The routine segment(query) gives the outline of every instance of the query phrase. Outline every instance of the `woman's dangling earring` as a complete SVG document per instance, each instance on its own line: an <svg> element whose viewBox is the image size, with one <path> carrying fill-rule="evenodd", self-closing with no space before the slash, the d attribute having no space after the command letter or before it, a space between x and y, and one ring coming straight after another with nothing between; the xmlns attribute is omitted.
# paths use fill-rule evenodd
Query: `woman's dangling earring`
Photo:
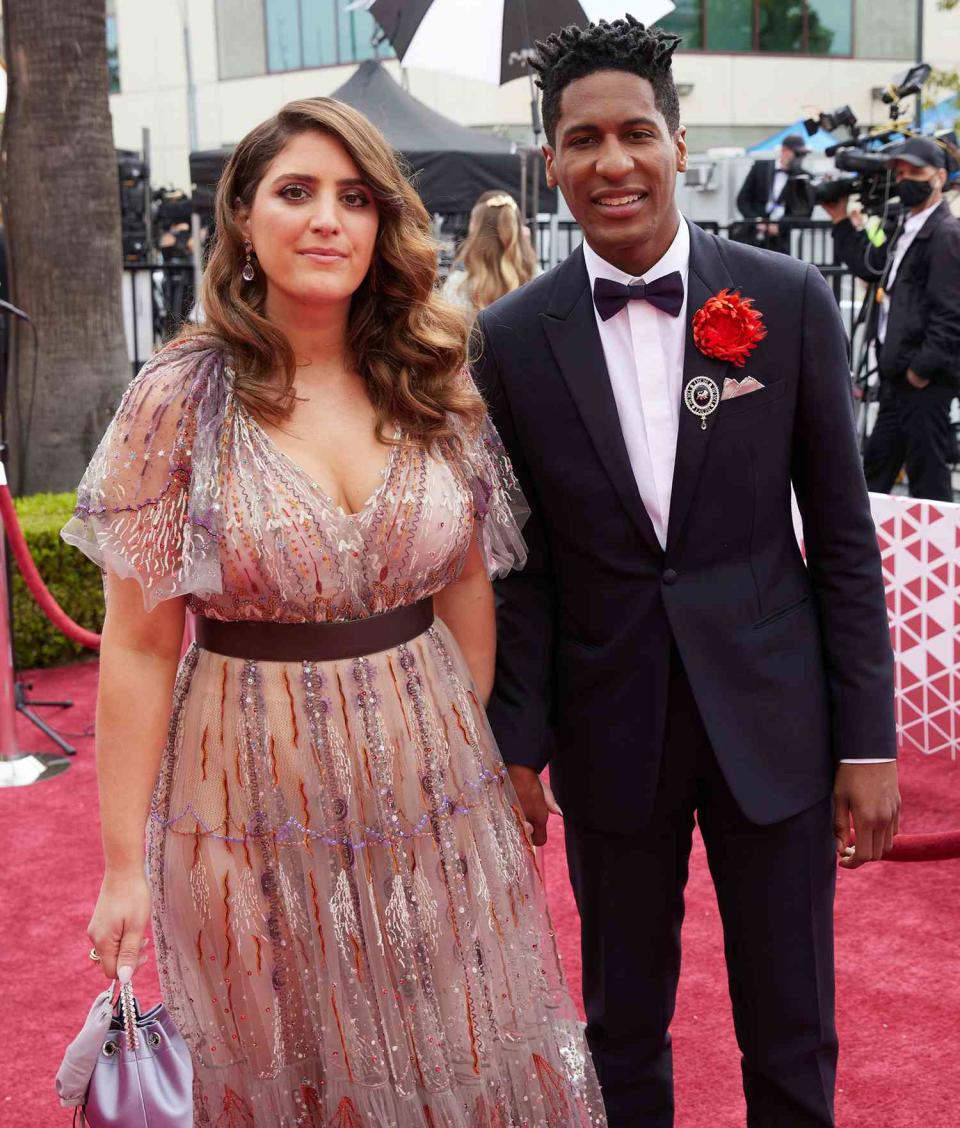
<svg viewBox="0 0 960 1128"><path fill-rule="evenodd" d="M249 283L253 281L255 277L255 269L252 262L252 253L253 249L252 244L248 239L244 241L245 264L241 273L243 280Z"/></svg>

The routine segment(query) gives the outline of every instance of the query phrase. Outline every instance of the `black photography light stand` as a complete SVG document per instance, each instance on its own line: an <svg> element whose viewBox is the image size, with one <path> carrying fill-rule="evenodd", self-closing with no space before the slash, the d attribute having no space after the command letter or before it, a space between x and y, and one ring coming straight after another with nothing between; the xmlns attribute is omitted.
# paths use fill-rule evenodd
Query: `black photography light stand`
<svg viewBox="0 0 960 1128"><path fill-rule="evenodd" d="M867 289L851 331L851 368L854 391L857 398L857 428L860 450L862 455L871 430L869 415L871 406L878 401L880 385L872 378L878 375L873 325L878 314L878 282L874 281L867 284Z"/></svg>
<svg viewBox="0 0 960 1128"><path fill-rule="evenodd" d="M10 569L5 540L0 537L0 585L7 584L6 598L0 599L0 643L6 643L7 653L0 657L0 788L25 786L61 774L70 766L69 756L76 752L39 718L32 713L21 684L16 681L14 666L11 621L12 601L9 590ZM20 750L16 732L16 716L19 711L23 713L52 737L59 746L68 750L68 755L29 752ZM5 484L5 468L0 462L0 479Z"/></svg>
<svg viewBox="0 0 960 1128"><path fill-rule="evenodd" d="M77 748L72 745L59 733L33 711L33 707L44 707L69 708L73 706L73 700L41 700L28 697L29 691L33 688L32 683L18 679L15 674L14 684L15 700L15 708L59 747L66 756L76 756Z"/></svg>
<svg viewBox="0 0 960 1128"><path fill-rule="evenodd" d="M70 765L67 758L76 755L76 748L34 711L34 707L70 708L73 701L51 701L30 699L29 692L33 686L17 677L14 655L14 614L12 588L13 572L8 545L1 546L6 585L6 612L8 632L10 686L0 687L0 707L21 714L58 746L62 755L11 752L0 748L0 786L21 786L61 773ZM9 414L7 407L9 388L8 345L10 339L9 320L11 315L31 325L28 315L8 302L0 301L0 422L0 460L3 478L6 483L9 460L9 449L7 427ZM4 742L9 747L15 740L11 725L0 720L0 729L11 729L4 733ZM12 702L7 701L12 689Z"/></svg>

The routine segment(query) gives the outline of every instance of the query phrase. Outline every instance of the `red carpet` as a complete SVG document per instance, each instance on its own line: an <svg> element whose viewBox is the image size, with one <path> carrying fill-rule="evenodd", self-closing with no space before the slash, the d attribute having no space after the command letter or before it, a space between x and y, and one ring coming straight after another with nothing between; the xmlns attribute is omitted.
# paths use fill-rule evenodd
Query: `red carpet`
<svg viewBox="0 0 960 1128"><path fill-rule="evenodd" d="M100 857L91 738L96 668L92 663L36 674L35 697L72 697L77 705L64 713L40 710L81 748L74 765L63 776L28 788L0 791L0 991L0 1077L0 1127L45 1128L71 1123L53 1096L52 1079L64 1047L84 1017L101 980L88 959L85 929L99 884ZM841 873L838 906L838 984L842 1051L838 1111L840 1128L952 1128L960 1118L960 861L912 865L879 864L855 873ZM678 1097L677 1128L740 1128L744 1123L737 1054L728 1012L719 923L702 850L698 844L691 869L682 986L674 1030ZM936 831L960 826L960 763L907 755L903 761L904 831ZM580 978L576 914L566 881L559 825L555 820L545 861L557 928L572 984ZM147 1003L156 1000L157 988L152 963L137 976L137 992ZM24 723L20 730L21 748L51 750L42 735Z"/></svg>

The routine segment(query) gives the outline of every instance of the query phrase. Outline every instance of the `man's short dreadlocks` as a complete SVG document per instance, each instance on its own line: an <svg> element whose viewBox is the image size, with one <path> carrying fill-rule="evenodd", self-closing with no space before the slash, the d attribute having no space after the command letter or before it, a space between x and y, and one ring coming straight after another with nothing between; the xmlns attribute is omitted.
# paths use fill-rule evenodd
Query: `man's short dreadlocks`
<svg viewBox="0 0 960 1128"><path fill-rule="evenodd" d="M628 15L611 23L602 20L583 29L573 24L536 43L537 55L530 62L538 76L537 84L543 92L542 112L547 139L552 146L555 142L563 90L572 81L602 70L621 70L648 80L653 88L655 102L672 133L679 127L679 101L671 70L672 55L681 41L679 37L655 28L647 28L634 17Z"/></svg>

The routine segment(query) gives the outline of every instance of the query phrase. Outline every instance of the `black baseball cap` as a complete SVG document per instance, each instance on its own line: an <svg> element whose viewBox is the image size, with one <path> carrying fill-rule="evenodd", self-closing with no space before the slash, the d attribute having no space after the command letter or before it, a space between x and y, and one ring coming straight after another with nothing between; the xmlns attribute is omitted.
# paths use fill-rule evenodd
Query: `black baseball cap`
<svg viewBox="0 0 960 1128"><path fill-rule="evenodd" d="M930 166L940 169L946 169L946 151L932 139L924 137L911 137L904 142L887 151L886 158L888 162L901 160L915 167L920 168Z"/></svg>
<svg viewBox="0 0 960 1128"><path fill-rule="evenodd" d="M805 143L805 139L799 134L788 134L782 140L781 145L793 151L796 155L801 156L807 155L810 152Z"/></svg>

